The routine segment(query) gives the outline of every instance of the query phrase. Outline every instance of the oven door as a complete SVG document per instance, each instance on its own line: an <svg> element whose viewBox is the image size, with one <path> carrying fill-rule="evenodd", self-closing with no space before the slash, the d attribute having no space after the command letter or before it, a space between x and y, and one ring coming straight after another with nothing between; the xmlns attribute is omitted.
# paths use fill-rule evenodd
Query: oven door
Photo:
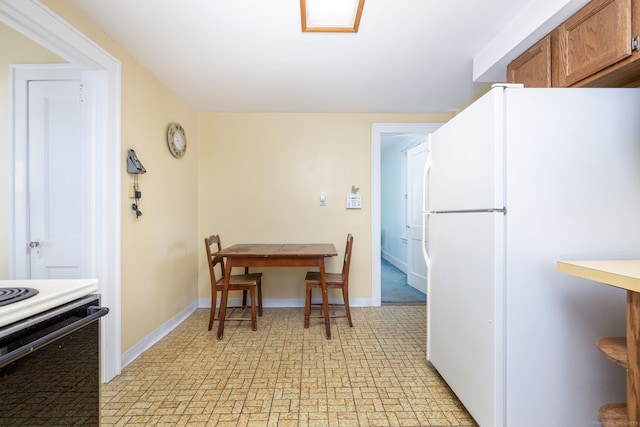
<svg viewBox="0 0 640 427"><path fill-rule="evenodd" d="M0 425L70 425L99 426L100 401L100 318L108 313L108 309L100 306L99 295L91 295L0 329Z"/></svg>

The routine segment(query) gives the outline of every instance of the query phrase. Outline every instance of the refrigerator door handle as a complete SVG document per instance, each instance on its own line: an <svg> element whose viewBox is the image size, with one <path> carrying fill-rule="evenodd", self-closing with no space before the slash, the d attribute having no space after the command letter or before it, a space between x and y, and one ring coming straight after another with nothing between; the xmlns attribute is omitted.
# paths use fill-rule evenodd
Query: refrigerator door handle
<svg viewBox="0 0 640 427"><path fill-rule="evenodd" d="M432 135L428 134L427 151L427 158L423 173L422 181L423 185L422 206L422 250L427 269L427 286L429 279L430 263L430 259L426 245L427 244L426 237L426 219L428 214L427 209L427 201L428 181L431 165L431 151Z"/></svg>
<svg viewBox="0 0 640 427"><path fill-rule="evenodd" d="M506 214L506 208L491 208L489 209L480 209L458 210L435 211L428 211L427 214L447 214L458 213L456 214L465 213L501 213Z"/></svg>
<svg viewBox="0 0 640 427"><path fill-rule="evenodd" d="M427 269L427 283L428 281L429 274L430 268L430 257L427 249L426 232L426 219L429 214L427 212L423 212L422 217L422 251L425 262Z"/></svg>

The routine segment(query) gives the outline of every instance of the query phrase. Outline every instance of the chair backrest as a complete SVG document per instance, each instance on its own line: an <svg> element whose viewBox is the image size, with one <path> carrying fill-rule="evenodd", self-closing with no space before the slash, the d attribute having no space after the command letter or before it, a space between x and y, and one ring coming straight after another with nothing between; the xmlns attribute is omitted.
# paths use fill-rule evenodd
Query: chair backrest
<svg viewBox="0 0 640 427"><path fill-rule="evenodd" d="M225 270L224 261L223 257L212 255L216 252L220 251L222 247L219 235L211 235L205 238L205 243L207 258L211 281L212 286L215 286L217 282L216 277L215 270L217 265L220 264L221 274L221 279L223 279L225 274Z"/></svg>
<svg viewBox="0 0 640 427"><path fill-rule="evenodd" d="M348 278L349 274L351 257L352 253L353 241L353 236L349 233L347 237L343 266L342 273L344 277L345 284L348 283Z"/></svg>

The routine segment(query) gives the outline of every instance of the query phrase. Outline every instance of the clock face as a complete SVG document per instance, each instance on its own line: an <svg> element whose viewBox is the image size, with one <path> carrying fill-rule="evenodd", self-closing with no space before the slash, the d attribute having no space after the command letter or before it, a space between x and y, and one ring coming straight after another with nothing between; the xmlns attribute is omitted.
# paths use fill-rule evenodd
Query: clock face
<svg viewBox="0 0 640 427"><path fill-rule="evenodd" d="M168 129L167 140L168 146L170 151L174 157L179 158L183 157L186 151L187 144L186 135L184 130L180 124L176 123L171 123Z"/></svg>

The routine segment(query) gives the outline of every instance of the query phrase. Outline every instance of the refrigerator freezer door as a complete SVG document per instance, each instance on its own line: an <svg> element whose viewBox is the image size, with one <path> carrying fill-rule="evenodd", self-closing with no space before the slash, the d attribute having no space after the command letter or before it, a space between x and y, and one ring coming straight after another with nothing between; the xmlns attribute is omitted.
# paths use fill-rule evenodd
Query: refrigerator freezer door
<svg viewBox="0 0 640 427"><path fill-rule="evenodd" d="M503 379L503 344L504 259L503 249L505 216L500 213L431 214L429 221L429 247L438 248L431 252L430 289L429 300L433 301L428 311L428 324L431 325L427 343L430 360L476 421L483 426L502 425L503 414L496 408L502 408L502 388L498 385Z"/></svg>
<svg viewBox="0 0 640 427"><path fill-rule="evenodd" d="M430 159L431 168L430 173L428 211L448 211L504 208L504 144L503 107L504 101L503 88L497 88L492 90L436 131L431 136Z"/></svg>

